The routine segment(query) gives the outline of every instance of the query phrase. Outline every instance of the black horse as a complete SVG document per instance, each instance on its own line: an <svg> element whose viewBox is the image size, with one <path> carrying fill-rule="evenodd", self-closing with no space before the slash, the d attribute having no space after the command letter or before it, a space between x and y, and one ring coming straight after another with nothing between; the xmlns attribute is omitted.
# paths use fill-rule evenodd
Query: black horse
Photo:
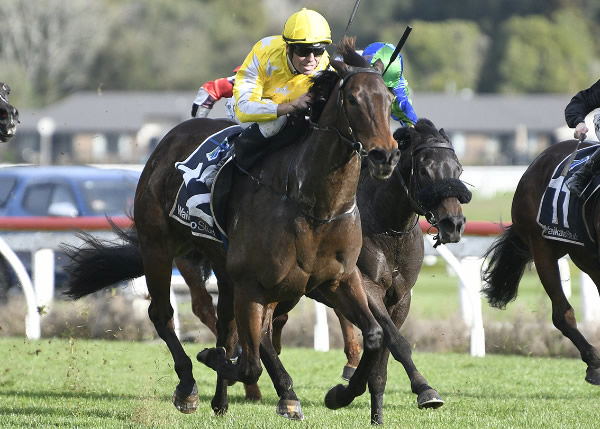
<svg viewBox="0 0 600 429"><path fill-rule="evenodd" d="M400 128L394 135L401 151L401 159L391 179L380 186L363 171L357 195L363 229L363 245L357 264L363 276L370 309L384 330L384 345L376 350L365 350L347 386L337 385L328 392L324 401L329 408L336 409L347 405L364 392L368 383L371 400L371 423L382 424L383 396L387 379L387 365L389 353L404 366L410 381L412 390L417 396L418 408L436 408L442 405L443 401L436 390L431 387L417 369L411 358L411 346L399 331L409 312L411 300L411 292L422 266L424 254L423 235L417 219L422 215L438 230L435 245L458 242L466 224L460 204L470 202L471 194L459 178L463 170L451 142L442 128L438 130L430 120L420 119L414 128ZM357 350L359 346L353 334L353 327L340 316L346 351ZM354 359L348 355L349 363Z"/></svg>
<svg viewBox="0 0 600 429"><path fill-rule="evenodd" d="M10 87L5 83L0 82L0 142L9 142L15 134L16 130L16 126L19 122L19 114L17 109L9 103L8 96L10 93Z"/></svg>
<svg viewBox="0 0 600 429"><path fill-rule="evenodd" d="M594 193L585 199L585 218L581 217L572 220L570 224L587 225L591 239L590 245L577 244L567 239L569 235L568 231L555 240L546 234L553 234L553 229L546 230L537 222L542 196L551 191L562 208L569 207L570 213L574 196L568 195L562 172L567 170L563 167L557 168L565 159L567 167L571 163L570 156L577 148L577 141L569 140L551 146L540 154L531 164L523 175L515 191L512 204L512 223L487 251L484 258L489 258L489 264L483 273L484 285L483 292L492 306L502 308L516 298L519 283L527 265L533 261L540 280L552 303L552 320L555 327L565 336L570 339L580 352L582 360L588 365L585 380L592 384L600 386L600 353L584 337L578 329L573 308L568 301L562 289L558 260L566 254L584 272L588 274L598 288L600 284L599 244L600 240L600 208L598 194ZM583 143L582 149L589 144ZM557 222L563 215L556 217ZM586 236L585 232L579 236Z"/></svg>

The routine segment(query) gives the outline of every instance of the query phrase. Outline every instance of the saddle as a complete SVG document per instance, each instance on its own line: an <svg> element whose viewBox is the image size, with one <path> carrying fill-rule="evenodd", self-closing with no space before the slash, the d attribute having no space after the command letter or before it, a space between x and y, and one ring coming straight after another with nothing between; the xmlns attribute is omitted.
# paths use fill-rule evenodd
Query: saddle
<svg viewBox="0 0 600 429"><path fill-rule="evenodd" d="M225 227L227 203L233 180L233 172L236 167L245 174L250 174L243 166L239 166L236 160L237 154L233 157L236 136L242 132L242 128L238 124L224 129L210 136L202 142L194 152L185 160L175 164L176 169L182 174L182 182L169 215L181 223L189 226L193 235L204 237L226 244L227 235ZM300 139L306 134L308 128L303 118L289 117L287 123L279 133L263 142L261 148L254 157L253 162ZM234 141L233 147L229 142Z"/></svg>
<svg viewBox="0 0 600 429"><path fill-rule="evenodd" d="M175 167L182 175L182 181L173 205L168 215L183 224L189 226L193 235L199 236L221 242L226 238L215 226L211 205L211 195L219 176L218 171L212 185L207 179L214 176L218 165L226 163L231 157L231 147L227 140L240 133L242 129L237 124L224 129L208 137L198 147L186 160L175 163Z"/></svg>
<svg viewBox="0 0 600 429"><path fill-rule="evenodd" d="M596 249L595 230L592 217L596 201L596 195L600 188L600 177L595 175L580 198L571 195L570 191L564 184L575 172L582 168L586 161L598 146L596 145L577 150L578 151L565 176L562 175L566 165L569 161L569 156L558 164L553 173L547 187L542 196L539 207L537 222L543 229L542 235L548 239L567 242Z"/></svg>

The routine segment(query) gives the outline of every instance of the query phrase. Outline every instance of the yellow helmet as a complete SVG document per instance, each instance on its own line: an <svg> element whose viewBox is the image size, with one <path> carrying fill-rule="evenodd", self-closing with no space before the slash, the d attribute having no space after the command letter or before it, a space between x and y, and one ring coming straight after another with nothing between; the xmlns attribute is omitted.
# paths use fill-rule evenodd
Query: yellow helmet
<svg viewBox="0 0 600 429"><path fill-rule="evenodd" d="M314 44L329 44L332 42L330 28L328 23L322 15L315 11L304 8L300 11L295 13L289 17L285 24L283 32L283 38L287 43Z"/></svg>

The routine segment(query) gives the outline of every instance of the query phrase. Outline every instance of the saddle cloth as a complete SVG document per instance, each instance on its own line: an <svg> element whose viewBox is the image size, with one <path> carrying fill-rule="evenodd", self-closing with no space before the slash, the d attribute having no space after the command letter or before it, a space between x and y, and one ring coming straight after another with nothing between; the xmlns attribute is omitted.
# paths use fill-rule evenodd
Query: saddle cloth
<svg viewBox="0 0 600 429"><path fill-rule="evenodd" d="M537 222L543 228L542 235L548 239L567 242L595 249L595 230L590 221L595 201L591 197L600 189L600 177L594 177L591 182L586 188L581 198L571 195L570 191L564 184L589 158L599 145L595 145L578 150L565 177L561 174L570 160L567 156L555 169L547 188L542 196L538 212Z"/></svg>
<svg viewBox="0 0 600 429"><path fill-rule="evenodd" d="M242 129L238 124L224 129L208 137L198 147L186 160L175 163L175 167L182 175L182 183L179 189L173 205L168 215L183 224L189 226L193 235L202 237L221 242L225 242L226 238L223 229L216 224L212 209L215 206L211 202L217 188L222 192L227 192L230 186L217 186L217 181L221 182L223 178L231 178L219 171L210 189L205 182L207 176L215 174L216 164L222 161L226 164L222 168L228 166L226 170L230 171L229 165L231 160L231 148L225 138L241 133Z"/></svg>

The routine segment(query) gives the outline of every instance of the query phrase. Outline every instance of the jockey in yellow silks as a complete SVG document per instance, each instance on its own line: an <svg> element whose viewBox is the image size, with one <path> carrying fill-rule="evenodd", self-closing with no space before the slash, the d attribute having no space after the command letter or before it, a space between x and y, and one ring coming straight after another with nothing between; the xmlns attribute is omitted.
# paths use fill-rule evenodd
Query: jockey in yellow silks
<svg viewBox="0 0 600 429"><path fill-rule="evenodd" d="M329 25L323 16L313 10L303 9L288 17L281 35L266 37L256 43L236 74L233 92L235 106L233 112L237 121L243 125L251 124L233 142L235 146L235 156L238 162L248 167L249 163L242 162L242 158L250 152L260 151L264 149L266 138L276 135L285 123L287 114L306 109L310 101L307 92L311 84L311 77L319 71L327 69L329 65L329 57L324 47L331 43L331 37Z"/></svg>

